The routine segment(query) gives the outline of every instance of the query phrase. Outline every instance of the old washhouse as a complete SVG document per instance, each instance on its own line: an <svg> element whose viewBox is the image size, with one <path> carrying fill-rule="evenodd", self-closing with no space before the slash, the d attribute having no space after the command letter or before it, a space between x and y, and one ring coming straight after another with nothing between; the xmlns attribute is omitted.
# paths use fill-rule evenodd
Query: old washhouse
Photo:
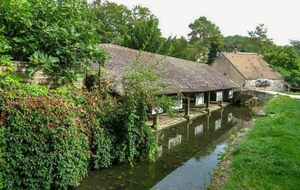
<svg viewBox="0 0 300 190"><path fill-rule="evenodd" d="M122 94L122 88L121 83L122 77L138 59L138 62L148 64L158 64L158 69L163 72L163 74L159 81L167 86L159 94L179 97L178 101L174 108L178 109L182 113L180 117L174 118L168 118L163 112L159 105L153 108L151 113L153 125L159 130L184 121L187 119L192 119L201 115L206 111L211 111L219 108L223 106L233 98L233 90L238 87L236 84L230 81L225 77L206 64L199 63L171 57L145 52L110 44L103 44L99 46L110 55L110 59L105 64L105 78L116 86L118 91ZM94 70L98 70L97 66L95 66Z"/></svg>

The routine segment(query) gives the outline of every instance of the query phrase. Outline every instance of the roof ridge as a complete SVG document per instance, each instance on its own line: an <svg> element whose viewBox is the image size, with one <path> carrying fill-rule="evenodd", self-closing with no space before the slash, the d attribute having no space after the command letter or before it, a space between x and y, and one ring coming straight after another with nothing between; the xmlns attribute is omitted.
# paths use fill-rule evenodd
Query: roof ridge
<svg viewBox="0 0 300 190"><path fill-rule="evenodd" d="M255 52L236 52L238 53L232 52L221 52L224 54L231 54L244 55L258 55L259 57L259 54Z"/></svg>
<svg viewBox="0 0 300 190"><path fill-rule="evenodd" d="M106 46L107 47L112 46L123 49L126 49L133 52L136 52L148 54L154 56L158 56L162 58L166 58L170 59L181 60L188 62L196 63L202 65L202 66L205 65L209 66L209 65L204 63L200 63L198 62L185 59L175 57L166 55L162 55L157 53L148 52L143 50L139 50L127 47L126 47L119 45L112 44L108 43L102 43L101 42L100 47L102 46Z"/></svg>

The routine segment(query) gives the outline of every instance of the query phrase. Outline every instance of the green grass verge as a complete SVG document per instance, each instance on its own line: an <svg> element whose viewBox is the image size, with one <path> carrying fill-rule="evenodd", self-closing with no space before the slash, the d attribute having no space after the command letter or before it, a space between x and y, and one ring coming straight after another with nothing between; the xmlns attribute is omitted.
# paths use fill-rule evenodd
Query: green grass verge
<svg viewBox="0 0 300 190"><path fill-rule="evenodd" d="M267 103L266 109L267 113L275 113L275 117L258 118L252 130L248 133L243 141L238 146L233 155L231 166L231 172L227 180L222 189L231 189L229 190L239 189L280 190L295 190L300 189L300 100L292 99L284 96L280 96Z"/></svg>

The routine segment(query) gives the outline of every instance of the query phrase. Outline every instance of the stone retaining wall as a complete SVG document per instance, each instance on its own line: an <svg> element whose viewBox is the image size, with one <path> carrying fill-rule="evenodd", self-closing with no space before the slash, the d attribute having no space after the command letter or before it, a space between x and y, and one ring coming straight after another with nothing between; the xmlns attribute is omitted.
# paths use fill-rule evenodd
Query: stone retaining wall
<svg viewBox="0 0 300 190"><path fill-rule="evenodd" d="M20 78L22 83L26 83L37 84L46 86L50 88L54 88L58 86L57 80L49 76L44 72L42 71L38 71L31 77L29 76L28 67L29 66L27 62L13 61L13 66L14 70L16 73ZM74 86L79 88L83 87L83 80L82 78L78 80L78 81L74 83ZM2 68L0 66L0 70L1 69L3 70L3 66Z"/></svg>

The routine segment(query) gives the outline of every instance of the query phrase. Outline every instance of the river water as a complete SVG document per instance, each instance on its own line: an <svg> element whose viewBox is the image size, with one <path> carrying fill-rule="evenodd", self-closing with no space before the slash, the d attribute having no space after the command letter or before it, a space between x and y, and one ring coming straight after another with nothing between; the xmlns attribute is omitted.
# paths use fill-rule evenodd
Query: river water
<svg viewBox="0 0 300 190"><path fill-rule="evenodd" d="M155 134L159 143L158 158L156 162L139 161L133 168L128 164L119 165L96 172L91 172L89 175L76 190L91 190L110 189L121 190L125 189L132 190L191 190L196 189L198 190L205 189L211 180L213 171L217 166L219 162L219 154L223 153L231 136L244 126L250 122L251 118L250 112L245 107L237 107L229 106L221 110L213 112L211 114L200 117L190 123L186 122L159 132Z"/></svg>

